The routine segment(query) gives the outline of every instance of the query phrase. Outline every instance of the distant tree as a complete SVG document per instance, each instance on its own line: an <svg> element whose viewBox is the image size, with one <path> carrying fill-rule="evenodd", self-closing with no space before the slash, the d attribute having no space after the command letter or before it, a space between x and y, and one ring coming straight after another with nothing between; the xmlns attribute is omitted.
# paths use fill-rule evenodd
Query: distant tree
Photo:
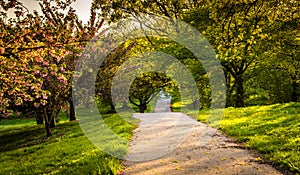
<svg viewBox="0 0 300 175"><path fill-rule="evenodd" d="M171 79L159 73L155 72L150 72L148 73L142 74L142 75L136 78L135 79L132 84L129 91L129 101L134 105L138 107L140 113L144 113L147 108L147 104L161 91L165 88L167 87L171 88L172 84L172 83Z"/></svg>
<svg viewBox="0 0 300 175"><path fill-rule="evenodd" d="M109 113L115 113L116 111L115 106L112 100L111 93L112 80L120 65L126 61L128 57L128 53L134 46L135 42L131 41L129 41L126 43L121 44L118 48L116 48L106 57L104 61L100 66L97 76L95 85L96 87L96 96L103 104L104 105L109 105L110 109Z"/></svg>

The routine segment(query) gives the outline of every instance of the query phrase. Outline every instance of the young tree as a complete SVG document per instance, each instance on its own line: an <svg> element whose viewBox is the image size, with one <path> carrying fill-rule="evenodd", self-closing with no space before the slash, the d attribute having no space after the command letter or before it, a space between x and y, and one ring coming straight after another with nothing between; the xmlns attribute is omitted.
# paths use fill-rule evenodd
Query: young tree
<svg viewBox="0 0 300 175"><path fill-rule="evenodd" d="M129 101L134 105L138 107L140 113L144 113L147 108L147 104L161 91L165 88L169 87L170 89L173 85L171 79L167 77L156 72L149 72L138 77L134 80L130 88L129 93Z"/></svg>

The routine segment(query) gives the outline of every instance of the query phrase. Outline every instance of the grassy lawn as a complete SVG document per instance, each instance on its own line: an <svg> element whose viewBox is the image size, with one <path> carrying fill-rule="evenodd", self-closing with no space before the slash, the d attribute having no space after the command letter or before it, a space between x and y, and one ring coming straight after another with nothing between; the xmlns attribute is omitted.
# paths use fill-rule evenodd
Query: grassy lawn
<svg viewBox="0 0 300 175"><path fill-rule="evenodd" d="M299 174L300 172L300 103L288 103L286 104L279 104L264 106L256 106L241 108L227 108L221 121L219 126L215 124L218 122L211 122L210 125L218 127L227 135L231 137L237 138L237 140L244 143L248 147L256 150L264 155L267 159L283 168L287 169ZM209 110L202 110L198 116L196 111L192 111L187 113L195 117L200 121L204 122L208 122Z"/></svg>
<svg viewBox="0 0 300 175"><path fill-rule="evenodd" d="M2 120L0 123L0 138L1 142L0 147L0 175L13 174L97 174L117 174L122 168L122 160L113 157L104 153L97 148L86 138L79 125L78 122L67 122L65 119L56 126L52 133L54 135L50 138L46 138L45 130L43 125L36 125L34 119L16 119L12 120ZM105 114L107 115L102 115L105 120L109 122L109 126L117 133L122 133L123 138L124 137L130 138L135 125L119 119L121 118L116 114Z"/></svg>
<svg viewBox="0 0 300 175"><path fill-rule="evenodd" d="M24 119L2 120L0 124L0 174L104 174L116 174L122 169L121 160L104 153L94 146L86 137L79 126L78 122L68 122L66 118L61 117L61 121L53 131L51 138L46 138L45 133L44 125L36 125L34 119ZM269 160L283 168L288 169L296 173L300 174L300 103L289 103L287 104L278 104L266 106L255 106L243 108L227 108L219 126L212 118L210 125L221 128L220 129L226 134L237 139L248 147L256 150L264 155ZM138 122L129 117L124 120L117 114L101 114L105 121L114 132L125 138L130 139L133 130ZM209 117L209 110L202 110L199 115L194 111L190 110L188 114L194 116L200 121L207 122Z"/></svg>

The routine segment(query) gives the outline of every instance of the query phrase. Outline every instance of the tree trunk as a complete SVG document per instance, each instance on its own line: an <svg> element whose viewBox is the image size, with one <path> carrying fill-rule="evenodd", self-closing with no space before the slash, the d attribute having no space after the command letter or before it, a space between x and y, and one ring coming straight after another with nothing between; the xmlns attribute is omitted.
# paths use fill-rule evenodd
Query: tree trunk
<svg viewBox="0 0 300 175"><path fill-rule="evenodd" d="M46 110L45 109L43 116L45 121L45 125L46 133L47 137L51 137L52 135L50 127L50 123L49 123Z"/></svg>
<svg viewBox="0 0 300 175"><path fill-rule="evenodd" d="M39 113L37 113L37 115L36 120L37 124L44 124L44 121L42 115Z"/></svg>
<svg viewBox="0 0 300 175"><path fill-rule="evenodd" d="M69 104L69 108L70 116L69 121L74 121L76 120L75 105L74 103L76 103L76 101L73 101L72 96L72 87L70 87L69 90L69 95L67 101L68 99Z"/></svg>
<svg viewBox="0 0 300 175"><path fill-rule="evenodd" d="M300 88L296 81L296 79L294 79L292 83L292 92L291 101L293 102L297 102L299 97L299 92L297 91L300 91Z"/></svg>
<svg viewBox="0 0 300 175"><path fill-rule="evenodd" d="M234 88L235 85L230 84L232 83L232 76L228 71L224 71L227 73L225 73L226 85L226 106L225 106L226 108L231 106L235 106L234 105L232 97L232 94L234 90L235 86Z"/></svg>
<svg viewBox="0 0 300 175"><path fill-rule="evenodd" d="M140 113L144 113L147 108L147 104L143 103L141 103L139 107Z"/></svg>
<svg viewBox="0 0 300 175"><path fill-rule="evenodd" d="M116 113L116 110L114 105L111 99L109 99L109 101L110 111L108 112L112 113Z"/></svg>
<svg viewBox="0 0 300 175"><path fill-rule="evenodd" d="M48 123L45 124L47 137L51 137L52 135L50 128L50 124Z"/></svg>
<svg viewBox="0 0 300 175"><path fill-rule="evenodd" d="M59 123L59 113L61 109L62 108L58 108L55 113L55 122L58 123Z"/></svg>
<svg viewBox="0 0 300 175"><path fill-rule="evenodd" d="M76 120L75 107L72 100L69 100L70 110L70 121L75 121Z"/></svg>
<svg viewBox="0 0 300 175"><path fill-rule="evenodd" d="M54 128L55 126L54 114L53 116L54 112L53 111L51 111L55 109L52 109L48 110L47 111L48 123L50 124L50 128Z"/></svg>
<svg viewBox="0 0 300 175"><path fill-rule="evenodd" d="M69 114L70 108L65 110L66 118L69 118Z"/></svg>
<svg viewBox="0 0 300 175"><path fill-rule="evenodd" d="M243 107L245 106L244 101L244 81L242 77L242 75L237 75L235 79L237 88L236 89L236 101L235 106L238 107Z"/></svg>

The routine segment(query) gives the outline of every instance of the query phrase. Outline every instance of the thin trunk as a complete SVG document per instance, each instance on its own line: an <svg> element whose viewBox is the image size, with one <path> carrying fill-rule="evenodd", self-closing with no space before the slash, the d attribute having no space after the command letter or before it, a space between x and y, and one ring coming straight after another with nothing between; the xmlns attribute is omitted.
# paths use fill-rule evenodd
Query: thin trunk
<svg viewBox="0 0 300 175"><path fill-rule="evenodd" d="M70 110L70 121L75 121L76 120L75 107L72 100L69 100Z"/></svg>
<svg viewBox="0 0 300 175"><path fill-rule="evenodd" d="M61 109L62 108L60 108L56 110L55 115L55 122L58 123L59 123L59 113Z"/></svg>
<svg viewBox="0 0 300 175"><path fill-rule="evenodd" d="M52 135L50 127L50 123L49 123L46 110L45 110L43 115L45 122L45 126L47 137L51 137Z"/></svg>
<svg viewBox="0 0 300 175"><path fill-rule="evenodd" d="M141 103L139 107L140 113L144 113L147 108L147 104L145 103Z"/></svg>
<svg viewBox="0 0 300 175"><path fill-rule="evenodd" d="M44 124L44 121L42 115L39 113L37 113L36 120L37 124Z"/></svg>
<svg viewBox="0 0 300 175"><path fill-rule="evenodd" d="M66 108L65 112L67 119L69 116L69 112L70 108L69 110L67 109Z"/></svg>
<svg viewBox="0 0 300 175"><path fill-rule="evenodd" d="M45 123L46 131L47 137L51 137L52 135L50 128L50 124L49 123Z"/></svg>
<svg viewBox="0 0 300 175"><path fill-rule="evenodd" d="M108 112L112 113L116 113L116 110L114 105L111 99L109 101L110 111Z"/></svg>
<svg viewBox="0 0 300 175"><path fill-rule="evenodd" d="M292 92L291 101L293 102L297 102L300 94L299 93L298 91L300 91L300 88L296 81L296 79L294 79L292 83Z"/></svg>
<svg viewBox="0 0 300 175"><path fill-rule="evenodd" d="M116 113L116 111L115 107L113 103L109 103L110 109L110 113Z"/></svg>
<svg viewBox="0 0 300 175"><path fill-rule="evenodd" d="M236 107L243 107L245 106L244 101L244 81L241 75L237 75L235 79L237 88L236 89L236 104L235 102Z"/></svg>
<svg viewBox="0 0 300 175"><path fill-rule="evenodd" d="M54 109L49 109L51 110L47 110L48 123L50 124L50 128L54 128L55 126L54 114L53 116L54 112L52 110Z"/></svg>
<svg viewBox="0 0 300 175"><path fill-rule="evenodd" d="M231 75L228 71L224 70L225 74L226 84L226 107L228 107L233 106L232 101L232 89L233 89L231 85Z"/></svg>
<svg viewBox="0 0 300 175"><path fill-rule="evenodd" d="M74 103L75 103L72 98L72 88L73 87L69 88L69 96L68 100L69 104L69 108L70 116L69 121L75 121L76 119L75 107ZM67 115L67 112L66 113Z"/></svg>

